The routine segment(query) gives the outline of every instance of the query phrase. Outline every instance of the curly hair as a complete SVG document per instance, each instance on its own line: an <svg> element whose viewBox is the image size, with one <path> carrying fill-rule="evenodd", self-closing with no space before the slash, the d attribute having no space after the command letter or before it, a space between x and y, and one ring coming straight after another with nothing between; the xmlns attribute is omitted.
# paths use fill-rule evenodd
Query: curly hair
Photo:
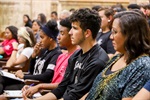
<svg viewBox="0 0 150 100"><path fill-rule="evenodd" d="M146 54L150 55L150 32L148 24L146 20L140 13L133 11L124 11L119 13L114 16L114 19L119 18L119 25L121 29L121 32L126 39L125 40L124 47L127 52L128 55L127 64L129 63L134 59L143 54Z"/></svg>
<svg viewBox="0 0 150 100"><path fill-rule="evenodd" d="M68 31L70 31L71 27L72 29L71 22L69 20L68 16L67 18L61 20L60 23L61 26L67 27Z"/></svg>
<svg viewBox="0 0 150 100"><path fill-rule="evenodd" d="M79 22L80 26L83 31L86 31L87 29L91 30L93 39L95 39L100 28L101 20L101 19L96 11L92 10L88 8L82 8L80 9L75 11L70 17L70 21L73 22Z"/></svg>

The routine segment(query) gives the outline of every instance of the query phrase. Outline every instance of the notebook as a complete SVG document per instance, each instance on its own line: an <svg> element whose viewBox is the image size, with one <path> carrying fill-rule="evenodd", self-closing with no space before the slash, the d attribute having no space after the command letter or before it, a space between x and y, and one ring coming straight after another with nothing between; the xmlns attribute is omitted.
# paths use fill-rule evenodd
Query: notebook
<svg viewBox="0 0 150 100"><path fill-rule="evenodd" d="M13 74L2 70L1 69L0 73L2 76L16 80L24 82L24 80L17 77Z"/></svg>
<svg viewBox="0 0 150 100"><path fill-rule="evenodd" d="M22 91L20 90L4 90L4 93L6 97L15 98L22 98ZM36 98L42 96L38 91L37 93L36 93L31 97Z"/></svg>

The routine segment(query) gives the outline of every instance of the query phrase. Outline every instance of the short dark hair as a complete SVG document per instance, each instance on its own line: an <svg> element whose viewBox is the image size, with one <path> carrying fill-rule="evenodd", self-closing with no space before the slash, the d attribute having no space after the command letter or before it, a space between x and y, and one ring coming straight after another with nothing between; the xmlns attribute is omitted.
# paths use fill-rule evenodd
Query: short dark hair
<svg viewBox="0 0 150 100"><path fill-rule="evenodd" d="M140 6L136 4L129 4L128 7L128 9L140 9Z"/></svg>
<svg viewBox="0 0 150 100"><path fill-rule="evenodd" d="M145 9L150 9L150 4L146 4L148 5L145 5Z"/></svg>
<svg viewBox="0 0 150 100"><path fill-rule="evenodd" d="M101 19L96 11L92 10L88 8L82 8L80 9L75 11L70 17L70 21L73 22L79 22L80 24L81 29L84 31L88 30L87 29L91 30L93 39L95 39L100 28L101 20Z"/></svg>
<svg viewBox="0 0 150 100"><path fill-rule="evenodd" d="M64 18L66 19L62 19L60 22L60 25L68 28L68 31L70 31L71 27L72 29L71 23L69 19L70 18Z"/></svg>
<svg viewBox="0 0 150 100"><path fill-rule="evenodd" d="M52 11L51 14L55 14L57 17L58 15L56 11Z"/></svg>
<svg viewBox="0 0 150 100"><path fill-rule="evenodd" d="M132 60L136 58L142 54L146 54L150 55L150 32L148 24L145 17L143 17L140 13L133 11L122 11L124 12L120 12L114 16L114 19L119 18L119 25L121 29L121 32L126 38L124 45L125 50L126 50L128 55L127 64L129 64Z"/></svg>
<svg viewBox="0 0 150 100"><path fill-rule="evenodd" d="M7 29L11 32L14 39L18 41L17 36L17 34L18 28L12 25L5 28L6 29Z"/></svg>
<svg viewBox="0 0 150 100"><path fill-rule="evenodd" d="M100 5L95 5L97 6L93 6L92 9L93 10L97 11L102 8Z"/></svg>

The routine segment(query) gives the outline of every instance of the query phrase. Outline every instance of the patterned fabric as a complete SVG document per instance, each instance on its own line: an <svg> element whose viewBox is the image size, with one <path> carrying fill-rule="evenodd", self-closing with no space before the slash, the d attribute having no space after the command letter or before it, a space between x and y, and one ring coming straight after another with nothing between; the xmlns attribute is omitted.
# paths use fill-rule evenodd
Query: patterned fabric
<svg viewBox="0 0 150 100"><path fill-rule="evenodd" d="M103 71L103 72L99 74L95 80L91 89L88 96L87 96L86 100L121 100L122 98L133 97L144 85L150 78L150 57L146 55L141 56L137 58L137 59L133 61L125 67L108 75L106 75L106 72L110 67L113 64L120 58L120 55L118 55L113 58L113 59L108 62L107 66Z"/></svg>

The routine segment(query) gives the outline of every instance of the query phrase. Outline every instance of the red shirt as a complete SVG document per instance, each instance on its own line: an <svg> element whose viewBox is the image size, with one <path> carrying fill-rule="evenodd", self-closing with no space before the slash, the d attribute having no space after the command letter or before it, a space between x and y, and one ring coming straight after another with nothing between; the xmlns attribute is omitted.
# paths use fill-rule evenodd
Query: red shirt
<svg viewBox="0 0 150 100"><path fill-rule="evenodd" d="M12 53L13 49L12 43L14 42L18 42L14 39L10 39L12 40L4 40L1 45L2 45L3 49L5 53L5 57L10 57Z"/></svg>
<svg viewBox="0 0 150 100"><path fill-rule="evenodd" d="M68 65L68 60L73 53L67 54L69 53L64 53L60 55L57 60L56 65L54 69L54 75L51 83L60 83L62 80L64 76L66 69Z"/></svg>

